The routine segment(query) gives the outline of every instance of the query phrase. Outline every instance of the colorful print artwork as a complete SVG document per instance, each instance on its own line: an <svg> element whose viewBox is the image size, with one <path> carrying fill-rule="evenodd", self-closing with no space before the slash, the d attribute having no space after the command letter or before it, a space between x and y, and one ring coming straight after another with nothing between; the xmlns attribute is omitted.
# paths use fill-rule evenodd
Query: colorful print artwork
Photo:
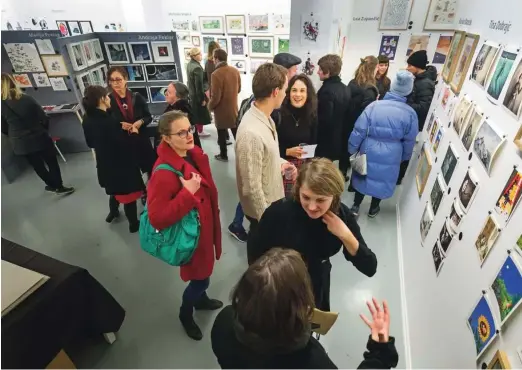
<svg viewBox="0 0 522 370"><path fill-rule="evenodd" d="M490 306L484 296L482 296L473 310L468 319L468 325L472 332L475 343L477 357L488 347L496 336L496 326Z"/></svg>
<svg viewBox="0 0 522 370"><path fill-rule="evenodd" d="M501 325L506 321L509 316L515 309L519 307L522 302L522 274L512 257L508 255L506 259L491 286L495 296L500 311Z"/></svg>

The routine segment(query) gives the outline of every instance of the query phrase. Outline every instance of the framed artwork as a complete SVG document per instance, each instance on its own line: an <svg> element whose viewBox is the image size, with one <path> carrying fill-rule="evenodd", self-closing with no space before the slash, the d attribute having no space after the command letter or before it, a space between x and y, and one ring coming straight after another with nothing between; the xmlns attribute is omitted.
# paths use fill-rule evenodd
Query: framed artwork
<svg viewBox="0 0 522 370"><path fill-rule="evenodd" d="M289 51L290 41L289 36L285 36L283 37L279 37L277 38L278 42L278 48L277 53L281 53L283 52L288 53Z"/></svg>
<svg viewBox="0 0 522 370"><path fill-rule="evenodd" d="M231 55L238 56L245 56L246 52L245 51L244 44L245 38L241 37L231 37L230 42L231 40Z"/></svg>
<svg viewBox="0 0 522 370"><path fill-rule="evenodd" d="M468 212L473 201L478 191L479 184L475 175L473 171L469 169L465 176L464 180L459 188L458 196L459 204L462 210L467 213Z"/></svg>
<svg viewBox="0 0 522 370"><path fill-rule="evenodd" d="M78 21L67 21L67 25L69 29L70 35L71 36L81 35L82 34L82 30L81 29Z"/></svg>
<svg viewBox="0 0 522 370"><path fill-rule="evenodd" d="M505 185L495 205L495 210L498 215L505 220L506 224L508 222L519 203L521 199L522 195L522 173L515 168L512 172Z"/></svg>
<svg viewBox="0 0 522 370"><path fill-rule="evenodd" d="M460 223L465 214L459 205L459 203L455 200L452 205L448 221L449 227L456 233L459 229Z"/></svg>
<svg viewBox="0 0 522 370"><path fill-rule="evenodd" d="M321 17L312 13L306 13L301 15L301 28L300 39L301 45L307 45L314 48L321 34Z"/></svg>
<svg viewBox="0 0 522 370"><path fill-rule="evenodd" d="M413 4L413 0L384 0L382 5L381 14L379 20L379 30L406 30L408 27L412 8Z"/></svg>
<svg viewBox="0 0 522 370"><path fill-rule="evenodd" d="M200 30L202 34L224 34L223 16L200 16L199 18L200 26Z"/></svg>
<svg viewBox="0 0 522 370"><path fill-rule="evenodd" d="M513 312L519 308L522 303L522 274L519 266L512 256L508 255L497 274L491 286L493 292L497 302L500 314L501 324L501 328Z"/></svg>
<svg viewBox="0 0 522 370"><path fill-rule="evenodd" d="M454 235L453 230L448 226L448 222L444 221L443 225L440 232L439 233L439 241L442 253L446 256Z"/></svg>
<svg viewBox="0 0 522 370"><path fill-rule="evenodd" d="M49 77L64 77L69 75L65 62L62 55L57 54L55 55L42 55L41 57L45 71Z"/></svg>
<svg viewBox="0 0 522 370"><path fill-rule="evenodd" d="M498 46L490 45L485 43L482 46L478 54L472 69L471 78L483 88L486 86L486 82L491 72L493 64L498 54L499 48Z"/></svg>
<svg viewBox="0 0 522 370"><path fill-rule="evenodd" d="M92 44L91 40L81 42L88 67L97 63L96 57L94 52L94 48Z"/></svg>
<svg viewBox="0 0 522 370"><path fill-rule="evenodd" d="M512 114L516 117L520 118L522 115L522 59L518 65L512 77L507 89L503 104L509 111Z"/></svg>
<svg viewBox="0 0 522 370"><path fill-rule="evenodd" d="M32 75L35 82L36 87L51 87L51 84L48 77L46 73L36 73Z"/></svg>
<svg viewBox="0 0 522 370"><path fill-rule="evenodd" d="M200 47L201 43L201 40L199 36L193 36L191 37L192 45L195 47Z"/></svg>
<svg viewBox="0 0 522 370"><path fill-rule="evenodd" d="M178 80L178 76L176 66L175 64L151 64L145 66L146 75L149 82L169 82L173 81Z"/></svg>
<svg viewBox="0 0 522 370"><path fill-rule="evenodd" d="M171 23L172 31L189 31L190 29L190 20L186 18L188 17L181 15L177 16L171 20Z"/></svg>
<svg viewBox="0 0 522 370"><path fill-rule="evenodd" d="M67 47L72 66L74 71L79 71L85 69L88 65L82 42L67 44Z"/></svg>
<svg viewBox="0 0 522 370"><path fill-rule="evenodd" d="M189 32L176 32L176 36L178 41L178 43L186 44L190 44L191 42L191 37Z"/></svg>
<svg viewBox="0 0 522 370"><path fill-rule="evenodd" d="M274 41L273 37L251 36L249 37L250 53L250 57L272 57L274 54Z"/></svg>
<svg viewBox="0 0 522 370"><path fill-rule="evenodd" d="M423 213L421 217L420 226L421 240L422 244L425 240L428 234L434 219L434 217L431 205L429 201L428 201L424 209Z"/></svg>
<svg viewBox="0 0 522 370"><path fill-rule="evenodd" d="M148 42L129 42L129 51L133 63L151 63L153 62L151 50Z"/></svg>
<svg viewBox="0 0 522 370"><path fill-rule="evenodd" d="M83 97L84 93L85 88L86 88L92 84L90 77L90 73L88 72L83 72L85 73L78 74L76 78L77 78L77 81L80 92Z"/></svg>
<svg viewBox="0 0 522 370"><path fill-rule="evenodd" d="M430 194L430 198L433 209L434 214L436 217L437 212L444 197L445 193L445 187L443 183L443 181L440 175L438 175L435 180L432 190Z"/></svg>
<svg viewBox="0 0 522 370"><path fill-rule="evenodd" d="M91 21L80 21L79 23L82 34L84 34L93 33L93 29Z"/></svg>
<svg viewBox="0 0 522 370"><path fill-rule="evenodd" d="M440 119L436 118L432 126L431 125L431 130L429 134L429 142L433 144L436 137L436 133L438 132L439 126L439 120Z"/></svg>
<svg viewBox="0 0 522 370"><path fill-rule="evenodd" d="M467 118L462 129L461 138L462 143L466 150L469 151L474 140L477 132L481 124L483 117L483 113L477 105L472 105Z"/></svg>
<svg viewBox="0 0 522 370"><path fill-rule="evenodd" d="M456 66L456 61L458 60L466 34L462 31L456 31L453 37L448 55L442 71L442 77L445 82L448 83L450 82L453 74L453 72Z"/></svg>
<svg viewBox="0 0 522 370"><path fill-rule="evenodd" d="M455 65L454 73L452 75L450 85L454 93L457 94L459 93L461 89L465 79L472 59L477 45L480 37L479 35L470 34L466 34L461 53L460 54L458 60Z"/></svg>
<svg viewBox="0 0 522 370"><path fill-rule="evenodd" d="M434 55L432 62L434 64L444 64L449 53L451 42L453 38L453 36L444 35L440 35Z"/></svg>
<svg viewBox="0 0 522 370"><path fill-rule="evenodd" d="M166 101L167 86L151 86L150 88L149 86L150 102L153 103L165 103Z"/></svg>
<svg viewBox="0 0 522 370"><path fill-rule="evenodd" d="M430 131L435 120L435 112L434 110L431 114L430 118L428 122L428 125L426 125L426 129L427 133L430 133Z"/></svg>
<svg viewBox="0 0 522 370"><path fill-rule="evenodd" d="M97 68L93 68L95 69L91 69L89 73L90 73L89 77L92 85L96 85L103 86L104 82L104 81L101 69Z"/></svg>
<svg viewBox="0 0 522 370"><path fill-rule="evenodd" d="M244 15L227 15L225 16L226 22L226 33L231 35L234 34L246 34L245 17Z"/></svg>
<svg viewBox="0 0 522 370"><path fill-rule="evenodd" d="M470 99L465 95L460 99L455 109L455 113L452 121L452 125L457 134L460 136L465 123L471 108L472 104Z"/></svg>
<svg viewBox="0 0 522 370"><path fill-rule="evenodd" d="M456 152L451 142L448 147L447 151L441 166L441 173L446 185L448 186L458 163L458 157Z"/></svg>
<svg viewBox="0 0 522 370"><path fill-rule="evenodd" d="M259 67L260 66L263 64L268 63L272 61L271 59L250 59L250 72L251 74L255 74L255 73Z"/></svg>
<svg viewBox="0 0 522 370"><path fill-rule="evenodd" d="M424 145L422 149L420 158L417 166L416 173L416 183L419 197L422 196L428 179L432 168L432 163L431 158L426 145Z"/></svg>
<svg viewBox="0 0 522 370"><path fill-rule="evenodd" d="M458 0L431 0L426 17L424 25L424 30L453 30L456 26L456 19L458 3Z"/></svg>
<svg viewBox="0 0 522 370"><path fill-rule="evenodd" d="M432 148L435 154L437 153L439 147L441 142L444 135L444 129L441 124L435 137Z"/></svg>
<svg viewBox="0 0 522 370"><path fill-rule="evenodd" d="M443 88L443 90L441 104L444 110L445 110L449 99L451 94L451 90L445 85Z"/></svg>
<svg viewBox="0 0 522 370"><path fill-rule="evenodd" d="M39 72L43 72L44 68L42 63L40 59L40 56L35 45L31 43L8 43L3 45L6 51L15 73Z"/></svg>
<svg viewBox="0 0 522 370"><path fill-rule="evenodd" d="M190 52L191 48L184 48L184 54L185 60L189 61L191 59L190 54Z"/></svg>
<svg viewBox="0 0 522 370"><path fill-rule="evenodd" d="M488 256L498 237L500 233L500 228L498 224L494 218L489 214L475 242L475 246L477 250L481 265L482 265Z"/></svg>
<svg viewBox="0 0 522 370"><path fill-rule="evenodd" d="M38 49L40 55L56 54L54 47L51 40L49 39L35 39L35 42Z"/></svg>
<svg viewBox="0 0 522 370"><path fill-rule="evenodd" d="M269 30L269 19L268 14L255 15L249 14L248 15L248 32L250 33L263 32L268 32Z"/></svg>
<svg viewBox="0 0 522 370"><path fill-rule="evenodd" d="M493 358L489 363L487 366L487 369L511 369L511 366L509 362L508 358L505 352L501 350L497 350Z"/></svg>
<svg viewBox="0 0 522 370"><path fill-rule="evenodd" d="M496 125L491 120L485 120L478 130L473 143L473 150L489 175L493 166L494 160L498 150L505 140L502 133L501 134Z"/></svg>
<svg viewBox="0 0 522 370"><path fill-rule="evenodd" d="M208 49L210 42L215 41L215 37L211 36L204 36L203 39L203 46L202 50L201 50L204 55L208 52Z"/></svg>
<svg viewBox="0 0 522 370"><path fill-rule="evenodd" d="M151 102L150 101L149 91L146 86L133 86L129 88L132 92L135 92L139 94L144 97L147 103Z"/></svg>
<svg viewBox="0 0 522 370"><path fill-rule="evenodd" d="M383 55L388 57L390 61L393 61L395 58L399 40L400 36L388 35L383 35L381 39L381 42L378 55Z"/></svg>
<svg viewBox="0 0 522 370"><path fill-rule="evenodd" d="M234 67L241 73L246 73L246 61L242 60L231 60L231 61L230 65Z"/></svg>
<svg viewBox="0 0 522 370"><path fill-rule="evenodd" d="M504 50L501 54L496 65L495 70L491 78L487 91L489 95L492 99L497 100L501 93L513 66L518 54Z"/></svg>
<svg viewBox="0 0 522 370"><path fill-rule="evenodd" d="M123 66L121 67L125 68L128 74L129 78L128 82L144 82L146 81L144 69L144 66L140 64L135 64L137 65L129 65Z"/></svg>
<svg viewBox="0 0 522 370"><path fill-rule="evenodd" d="M489 302L485 296L481 296L480 298L473 308L468 318L467 323L473 335L476 350L477 358L481 356L484 351L493 341L497 335L497 328L494 317L491 310Z"/></svg>
<svg viewBox="0 0 522 370"><path fill-rule="evenodd" d="M63 77L50 77L49 80L54 91L67 91L68 89Z"/></svg>
<svg viewBox="0 0 522 370"><path fill-rule="evenodd" d="M420 50L427 50L427 49L429 42L430 36L428 35L411 35L409 43L407 50L406 57L408 57L413 53Z"/></svg>
<svg viewBox="0 0 522 370"><path fill-rule="evenodd" d="M101 48L100 41L99 39L94 39L90 40L90 41L92 45L92 49L94 53L94 55L96 62L100 62L104 60L103 53Z"/></svg>
<svg viewBox="0 0 522 370"><path fill-rule="evenodd" d="M198 21L193 19L190 23L191 23L191 31L195 32L199 32L199 26Z"/></svg>
<svg viewBox="0 0 522 370"><path fill-rule="evenodd" d="M104 43L109 63L116 63L120 64L125 63L130 63L129 57L128 55L127 48L124 42L108 42Z"/></svg>
<svg viewBox="0 0 522 370"><path fill-rule="evenodd" d="M33 87L28 74L12 74L13 78L17 86L21 88L28 88Z"/></svg>
<svg viewBox="0 0 522 370"><path fill-rule="evenodd" d="M107 86L108 80L107 76L108 70L108 66L104 64L99 67L99 68L102 74L103 80L104 82L104 86Z"/></svg>
<svg viewBox="0 0 522 370"><path fill-rule="evenodd" d="M228 42L226 38L218 38L217 41L220 46L220 48L224 50L228 53Z"/></svg>
<svg viewBox="0 0 522 370"><path fill-rule="evenodd" d="M445 257L442 253L438 241L436 241L433 248L432 249L432 256L435 268L436 274L438 276L443 265Z"/></svg>
<svg viewBox="0 0 522 370"><path fill-rule="evenodd" d="M69 30L67 25L66 21L56 21L57 28L59 31L62 37L65 37L70 36Z"/></svg>
<svg viewBox="0 0 522 370"><path fill-rule="evenodd" d="M274 34L290 34L290 14L272 14L272 24L271 29Z"/></svg>
<svg viewBox="0 0 522 370"><path fill-rule="evenodd" d="M156 42L152 41L151 45L154 58L154 62L159 63L174 63L174 55L172 47L172 43L169 41L158 41Z"/></svg>

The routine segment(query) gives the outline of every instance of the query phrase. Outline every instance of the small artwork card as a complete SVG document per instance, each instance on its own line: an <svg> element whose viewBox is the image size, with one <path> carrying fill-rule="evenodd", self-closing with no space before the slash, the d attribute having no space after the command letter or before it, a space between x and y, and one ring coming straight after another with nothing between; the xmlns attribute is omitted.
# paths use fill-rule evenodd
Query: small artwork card
<svg viewBox="0 0 522 370"><path fill-rule="evenodd" d="M500 96L506 82L514 65L514 63L517 57L517 52L510 52L506 50L503 50L499 57L493 74L490 81L487 91L489 95L492 99L496 101Z"/></svg>
<svg viewBox="0 0 522 370"><path fill-rule="evenodd" d="M487 79L491 72L493 64L497 56L499 49L498 45L491 45L484 43L481 48L478 54L472 69L471 75L471 79L473 80L483 88L486 86Z"/></svg>
<svg viewBox="0 0 522 370"><path fill-rule="evenodd" d="M250 33L261 32L268 32L269 28L269 21L268 14L264 14L256 15L249 14L248 17L248 30Z"/></svg>
<svg viewBox="0 0 522 370"><path fill-rule="evenodd" d="M496 334L497 329L495 321L489 304L485 296L481 296L481 297L473 309L467 321L469 327L473 335L475 343L477 358L481 356L484 351L492 342L496 338L497 332Z"/></svg>
<svg viewBox="0 0 522 370"><path fill-rule="evenodd" d="M455 200L451 208L448 223L449 223L449 227L456 233L459 229L460 224L464 215L465 215L458 202Z"/></svg>
<svg viewBox="0 0 522 370"><path fill-rule="evenodd" d="M379 50L379 56L383 55L388 57L390 61L394 61L396 54L397 49L400 36L396 35L383 35L381 39L381 44Z"/></svg>
<svg viewBox="0 0 522 370"><path fill-rule="evenodd" d="M515 168L508 179L505 186L498 199L495 206L495 210L498 215L507 223L511 217L514 211L518 205L521 199L522 193L522 173Z"/></svg>
<svg viewBox="0 0 522 370"><path fill-rule="evenodd" d="M288 53L290 44L289 36L285 36L287 37L278 37L278 53Z"/></svg>
<svg viewBox="0 0 522 370"><path fill-rule="evenodd" d="M434 219L434 217L431 205L429 201L426 204L424 211L422 215L420 224L421 242L423 243L425 240L428 234Z"/></svg>
<svg viewBox="0 0 522 370"><path fill-rule="evenodd" d="M488 216L485 223L475 242L475 246L477 250L481 265L484 263L496 241L500 233L500 228L494 218L489 215Z"/></svg>
<svg viewBox="0 0 522 370"><path fill-rule="evenodd" d="M444 187L442 176L438 175L433 186L430 196L431 203L433 207L434 216L435 215L436 215L445 194L445 185Z"/></svg>
<svg viewBox="0 0 522 370"><path fill-rule="evenodd" d="M435 138L432 149L433 149L434 153L437 153L439 147L441 143L442 139L444 135L444 129L441 125L435 137Z"/></svg>
<svg viewBox="0 0 522 370"><path fill-rule="evenodd" d="M438 118L436 118L431 128L431 130L429 136L429 141L433 144L436 137L436 135L439 129L439 122Z"/></svg>
<svg viewBox="0 0 522 370"><path fill-rule="evenodd" d="M438 276L442 267L444 263L445 258L440 249L438 241L436 241L434 246L432 250L432 256L435 268L436 274Z"/></svg>
<svg viewBox="0 0 522 370"><path fill-rule="evenodd" d="M201 40L199 36L193 36L191 37L192 45L195 47L200 47L201 43Z"/></svg>
<svg viewBox="0 0 522 370"><path fill-rule="evenodd" d="M231 37L231 55L238 56L245 56L244 42L245 38L241 37Z"/></svg>
<svg viewBox="0 0 522 370"><path fill-rule="evenodd" d="M244 15L227 15L225 16L226 20L226 26L227 34L231 35L234 34L246 34L245 17Z"/></svg>
<svg viewBox="0 0 522 370"><path fill-rule="evenodd" d="M231 66L235 67L240 73L246 73L246 61L242 60L231 60Z"/></svg>
<svg viewBox="0 0 522 370"><path fill-rule="evenodd" d="M167 88L166 86L150 86L149 89L150 95L150 99L151 103L162 103L166 102L166 98Z"/></svg>
<svg viewBox="0 0 522 370"><path fill-rule="evenodd" d="M446 185L449 186L450 181L456 168L458 161L458 157L456 152L451 143L450 143L443 161L441 168L442 175Z"/></svg>
<svg viewBox="0 0 522 370"><path fill-rule="evenodd" d="M441 248L441 249L445 256L447 256L447 254L448 250L453 238L453 234L452 230L448 227L448 223L444 222L443 226L439 234L439 240Z"/></svg>
<svg viewBox="0 0 522 370"><path fill-rule="evenodd" d="M51 40L49 39L35 39L35 42L39 52L41 55L50 54L56 54Z"/></svg>
<svg viewBox="0 0 522 370"><path fill-rule="evenodd" d="M499 307L501 322L501 326L503 326L510 316L522 303L522 274L519 266L513 258L509 254L508 256L502 265L491 286L493 292Z"/></svg>
<svg viewBox="0 0 522 370"><path fill-rule="evenodd" d="M455 109L455 114L452 121L453 127L458 135L460 136L463 128L467 118L472 104L470 99L465 95L464 95L457 105Z"/></svg>
<svg viewBox="0 0 522 370"><path fill-rule="evenodd" d="M67 91L68 89L63 77L50 77L49 80L54 91Z"/></svg>
<svg viewBox="0 0 522 370"><path fill-rule="evenodd" d="M106 50L109 63L130 63L129 57L128 55L127 48L124 42L108 42L104 43Z"/></svg>
<svg viewBox="0 0 522 370"><path fill-rule="evenodd" d="M468 116L462 127L461 140L463 145L468 152L470 150L478 130L481 125L483 118L483 113L480 108L476 105L472 105L468 114Z"/></svg>
<svg viewBox="0 0 522 370"><path fill-rule="evenodd" d="M469 169L459 189L458 197L460 204L462 210L467 213L468 212L476 194L479 188L479 184L475 175L473 171Z"/></svg>
<svg viewBox="0 0 522 370"><path fill-rule="evenodd" d="M156 63L169 62L173 63L175 61L172 47L172 43L169 41L160 41L156 42L151 42L151 45L154 57L154 60Z"/></svg>
<svg viewBox="0 0 522 370"><path fill-rule="evenodd" d="M17 86L21 88L28 88L33 86L29 78L29 75L27 74L13 74L13 79L14 79Z"/></svg>
<svg viewBox="0 0 522 370"><path fill-rule="evenodd" d="M435 119L435 112L434 110L431 114L430 118L428 122L428 125L426 125L426 131L429 135L430 132Z"/></svg>
<svg viewBox="0 0 522 370"><path fill-rule="evenodd" d="M473 149L478 158L483 165L488 175L490 175L494 162L495 157L499 149L505 141L503 135L495 124L489 120L485 120L478 130L473 143Z"/></svg>
<svg viewBox="0 0 522 370"><path fill-rule="evenodd" d="M48 74L42 73L35 73L34 75L33 73L33 78L37 87L51 87L51 84L47 75Z"/></svg>
<svg viewBox="0 0 522 370"><path fill-rule="evenodd" d="M68 73L63 56L59 54L55 55L43 55L41 58L46 72L49 77L59 77L68 76Z"/></svg>

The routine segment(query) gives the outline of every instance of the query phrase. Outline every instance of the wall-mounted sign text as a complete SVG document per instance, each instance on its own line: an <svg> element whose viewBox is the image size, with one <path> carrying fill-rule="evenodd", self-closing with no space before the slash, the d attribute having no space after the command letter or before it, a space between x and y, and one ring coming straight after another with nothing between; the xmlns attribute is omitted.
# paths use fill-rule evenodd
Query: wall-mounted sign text
<svg viewBox="0 0 522 370"><path fill-rule="evenodd" d="M138 35L138 40L142 40L153 41L162 40L169 41L173 40L175 36L169 35Z"/></svg>
<svg viewBox="0 0 522 370"><path fill-rule="evenodd" d="M54 38L59 37L61 36L60 32L56 31L57 32L31 32L29 33L29 37L40 38Z"/></svg>
<svg viewBox="0 0 522 370"><path fill-rule="evenodd" d="M489 28L495 30L504 32L504 34L508 33L512 24L511 22L496 21L492 20L490 22Z"/></svg>
<svg viewBox="0 0 522 370"><path fill-rule="evenodd" d="M460 25L464 25L471 26L473 22L473 20L471 19L466 18L462 18L458 20Z"/></svg>
<svg viewBox="0 0 522 370"><path fill-rule="evenodd" d="M375 21L379 21L379 18L381 17L376 16L374 17L353 17L353 21L368 22Z"/></svg>

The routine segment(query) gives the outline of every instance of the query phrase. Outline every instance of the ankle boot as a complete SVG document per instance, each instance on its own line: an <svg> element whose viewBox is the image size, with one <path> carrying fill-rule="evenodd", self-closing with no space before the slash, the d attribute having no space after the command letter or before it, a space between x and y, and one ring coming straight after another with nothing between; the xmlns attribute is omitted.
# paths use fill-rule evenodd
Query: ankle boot
<svg viewBox="0 0 522 370"><path fill-rule="evenodd" d="M199 341L203 338L203 335L200 328L195 322L193 318L192 309L188 310L182 306L180 310L179 318L182 325L187 334L191 339Z"/></svg>
<svg viewBox="0 0 522 370"><path fill-rule="evenodd" d="M222 307L223 307L223 302L220 301L215 299L211 299L205 294L201 295L203 296L195 303L194 308L197 310L216 310Z"/></svg>

